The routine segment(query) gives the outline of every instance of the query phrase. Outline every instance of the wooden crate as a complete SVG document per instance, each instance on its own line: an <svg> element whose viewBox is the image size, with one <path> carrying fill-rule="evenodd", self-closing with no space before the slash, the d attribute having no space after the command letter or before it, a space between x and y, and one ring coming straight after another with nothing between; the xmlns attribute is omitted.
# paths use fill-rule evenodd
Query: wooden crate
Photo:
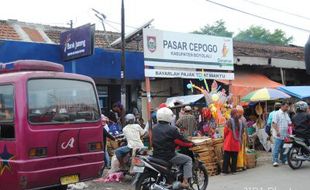
<svg viewBox="0 0 310 190"><path fill-rule="evenodd" d="M210 156L214 157L216 155L214 151L203 151L205 152L200 152L198 153L199 157L203 157Z"/></svg>
<svg viewBox="0 0 310 190"><path fill-rule="evenodd" d="M216 164L215 166L209 167L207 167L208 175L211 176L217 175L219 172L218 171L218 167Z"/></svg>
<svg viewBox="0 0 310 190"><path fill-rule="evenodd" d="M223 152L224 154L223 149L223 143L219 143L219 144L214 145L214 149L215 155L216 156L218 161L224 160L223 159Z"/></svg>
<svg viewBox="0 0 310 190"><path fill-rule="evenodd" d="M217 138L219 139L214 139L212 140L214 145L223 143L224 142L223 138Z"/></svg>

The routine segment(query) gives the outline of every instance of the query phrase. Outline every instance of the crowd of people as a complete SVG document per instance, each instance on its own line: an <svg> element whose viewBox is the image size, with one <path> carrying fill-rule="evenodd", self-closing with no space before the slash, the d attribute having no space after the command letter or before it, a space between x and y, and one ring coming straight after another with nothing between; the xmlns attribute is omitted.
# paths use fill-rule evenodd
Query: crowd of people
<svg viewBox="0 0 310 190"><path fill-rule="evenodd" d="M157 110L152 115L153 123L152 134L153 156L177 164L184 166L184 174L185 178L183 182L184 187L188 185L187 179L191 177L191 159L183 155L175 154L175 147L178 142L177 139L188 146L193 146L186 138L193 136L207 136L211 138L223 138L223 160L222 171L223 175L230 173L234 174L239 170L246 170L246 152L251 136L248 129L252 127L254 122L256 126L263 126L263 130L272 145L272 163L274 167L279 166L280 161L285 164L288 156L284 154L283 144L293 130L296 135L310 140L310 118L309 107L306 102L297 102L295 105L295 114L289 114L289 104L286 102L281 103L275 103L274 110L265 116L263 125L260 119L261 112L254 118L250 115L246 115L243 107L239 105L234 107L226 107L225 113L225 123L221 122L222 126L217 122L210 108L194 109L190 106L184 106L179 113L174 112L170 109L165 104L161 104ZM149 125L142 120L141 114L135 103L132 104L131 111L126 115L124 110L120 103L116 103L113 107L107 117L102 116L102 123L105 129L104 136L113 140L121 131L127 140L127 144L115 150L115 156L120 168L123 164L123 160L124 156L134 149L144 147L146 143L142 140L148 135ZM109 156L106 152L105 159L108 167L110 162ZM306 155L310 156L308 152Z"/></svg>

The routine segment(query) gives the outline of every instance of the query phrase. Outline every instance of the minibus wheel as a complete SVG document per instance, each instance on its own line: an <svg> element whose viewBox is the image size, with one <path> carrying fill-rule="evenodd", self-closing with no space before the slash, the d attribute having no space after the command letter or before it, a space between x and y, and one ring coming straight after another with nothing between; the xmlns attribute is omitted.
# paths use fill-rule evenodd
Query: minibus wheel
<svg viewBox="0 0 310 190"><path fill-rule="evenodd" d="M68 186L66 185L61 185L54 187L50 188L46 188L43 190L67 190Z"/></svg>
<svg viewBox="0 0 310 190"><path fill-rule="evenodd" d="M60 185L62 186L58 186L57 189L58 190L67 190L68 186L66 185Z"/></svg>

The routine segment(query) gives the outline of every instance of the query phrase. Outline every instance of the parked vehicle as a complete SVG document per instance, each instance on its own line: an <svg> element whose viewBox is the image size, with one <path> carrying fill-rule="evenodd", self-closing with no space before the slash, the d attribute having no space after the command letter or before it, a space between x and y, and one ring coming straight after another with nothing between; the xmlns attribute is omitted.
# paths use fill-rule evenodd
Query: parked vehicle
<svg viewBox="0 0 310 190"><path fill-rule="evenodd" d="M135 157L133 161L134 164L133 171L137 173L133 182L136 190L163 190L180 189L180 186L183 179L182 168L175 166L170 163L163 160L159 159L149 156L142 156L138 157ZM199 156L191 151L187 148L183 148L181 152L193 158L193 177L190 182L191 189L206 190L208 185L208 175L207 170L204 164L199 160Z"/></svg>
<svg viewBox="0 0 310 190"><path fill-rule="evenodd" d="M98 177L103 164L103 151L102 142L103 136L97 95L95 85L92 79L88 77L76 74L64 73L64 67L58 64L44 61L24 60L0 65L0 182L0 190L37 189L51 187L54 189L65 189L68 184L84 181Z"/></svg>
<svg viewBox="0 0 310 190"><path fill-rule="evenodd" d="M288 154L288 162L289 166L293 169L299 169L304 161L310 161L310 157L309 154L306 154L307 151L310 152L310 145L308 141L308 140L291 135L290 137L291 141L291 144L287 147L289 147Z"/></svg>

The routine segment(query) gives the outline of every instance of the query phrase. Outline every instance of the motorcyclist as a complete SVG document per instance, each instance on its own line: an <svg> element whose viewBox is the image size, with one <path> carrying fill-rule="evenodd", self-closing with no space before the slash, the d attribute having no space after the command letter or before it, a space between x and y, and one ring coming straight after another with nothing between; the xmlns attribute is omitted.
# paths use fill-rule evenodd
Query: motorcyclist
<svg viewBox="0 0 310 190"><path fill-rule="evenodd" d="M189 184L188 180L192 177L192 160L189 156L175 152L176 145L175 144L176 141L183 142L188 142L180 133L178 129L170 124L174 117L174 115L170 108L165 107L161 108L157 111L157 115L158 124L153 127L152 131L153 153L153 157L167 161L178 166L183 166L183 177L184 175L183 181L181 185L184 188L188 188Z"/></svg>
<svg viewBox="0 0 310 190"><path fill-rule="evenodd" d="M310 114L308 111L309 106L308 105L307 103L303 101L300 101L296 103L295 104L296 115L292 118L292 121L295 127L294 130L294 134L298 137L305 139L308 146L309 146L310 134ZM307 156L308 157L310 156L310 152L306 149L304 147L303 151Z"/></svg>
<svg viewBox="0 0 310 190"><path fill-rule="evenodd" d="M132 114L127 114L125 117L125 121L126 125L123 129L123 133L127 141L127 146L119 147L121 148L116 149L115 154L121 166L123 165L123 159L128 153L132 151L132 149L138 148L142 148L145 146L144 145L141 139L142 136L146 135L148 128L142 129L140 125L136 123L136 120L134 115Z"/></svg>

